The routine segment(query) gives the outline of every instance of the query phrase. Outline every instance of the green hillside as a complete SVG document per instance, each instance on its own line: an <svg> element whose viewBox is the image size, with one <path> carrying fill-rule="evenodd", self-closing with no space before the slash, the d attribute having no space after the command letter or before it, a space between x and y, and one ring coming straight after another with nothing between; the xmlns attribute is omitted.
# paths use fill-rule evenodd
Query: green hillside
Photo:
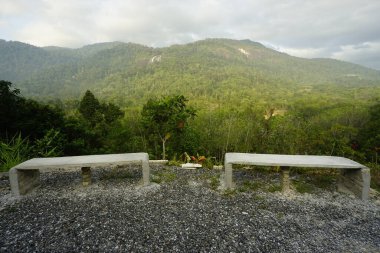
<svg viewBox="0 0 380 253"><path fill-rule="evenodd" d="M247 40L209 39L184 45L175 45L164 48L152 48L136 44L116 42L95 44L76 49L71 49L52 47L40 48L18 42L10 42L0 41L0 79L12 81L27 96L40 99L53 98L79 98L88 88L104 100L111 100L121 105L140 105L150 97L181 93L192 99L213 104L226 99L242 101L254 98L262 103L268 103L269 99L275 103L286 103L294 98L303 97L309 93L334 95L330 91L338 91L341 98L354 94L357 98L368 99L367 88L377 94L380 81L380 72L350 63L328 59L305 59L290 56L265 47L258 43Z"/></svg>
<svg viewBox="0 0 380 253"><path fill-rule="evenodd" d="M380 72L351 63L328 59L306 59L289 56L248 40L208 39L184 45L175 45L163 48L152 48L137 44L116 42L91 45L76 49L54 47L40 48L18 42L0 41L0 80L8 80L21 90L22 96L49 103L48 107L26 99L17 110L3 101L3 107L7 109L10 120L3 124L9 133L21 133L31 139L38 128L42 134L35 137L34 146L41 147L57 134L57 145L64 155L94 154L99 153L148 152L152 158L161 158L161 142L167 141L165 150L170 159L178 159L184 153L205 155L211 162L222 162L225 152L235 152L332 155L344 156L360 161L377 164L379 155L379 124ZM160 138L149 131L154 128L143 124L149 122L144 116L149 115L146 105L156 108L169 104L177 104L175 98L182 98L182 94L187 104L196 115L190 118L183 129ZM97 111L86 119L79 110L85 92ZM43 125L24 127L26 122L51 124L53 118L60 118L61 122L47 127ZM12 96L17 103L17 91L2 94ZM9 130L13 121L17 123L13 130ZM53 111L48 108L53 105L59 105ZM3 82L4 90L9 89L7 83ZM158 118L168 111L163 109ZM374 178L380 182L379 173ZM116 118L112 123L107 118ZM26 113L18 116L17 111ZM44 116L52 117L44 120Z"/></svg>

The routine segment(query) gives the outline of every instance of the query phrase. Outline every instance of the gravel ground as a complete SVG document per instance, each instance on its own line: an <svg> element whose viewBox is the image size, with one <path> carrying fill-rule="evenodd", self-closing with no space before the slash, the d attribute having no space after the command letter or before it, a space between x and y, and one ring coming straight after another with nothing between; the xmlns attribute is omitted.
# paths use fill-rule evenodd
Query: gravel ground
<svg viewBox="0 0 380 253"><path fill-rule="evenodd" d="M7 179L0 179L0 252L177 252L380 252L380 205L376 198L364 203L350 196L326 190L320 191L315 194L302 194L296 193L286 196L278 192L246 189L242 192L225 192L216 190L220 171L198 170L184 170L172 167L164 169L160 166L153 166L152 171L154 183L147 187L140 187L141 169L130 166L126 169L95 169L93 173L93 184L85 188L81 186L81 177L79 171L58 171L41 173L41 188L20 200L15 200L10 197ZM276 185L280 182L279 174L236 170L233 174L238 186L243 184L250 178Z"/></svg>

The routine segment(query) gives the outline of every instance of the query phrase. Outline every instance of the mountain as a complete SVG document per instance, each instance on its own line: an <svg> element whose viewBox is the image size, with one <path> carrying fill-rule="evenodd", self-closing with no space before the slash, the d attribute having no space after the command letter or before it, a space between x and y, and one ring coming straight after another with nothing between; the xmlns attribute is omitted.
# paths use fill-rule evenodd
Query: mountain
<svg viewBox="0 0 380 253"><path fill-rule="evenodd" d="M161 48L154 48L132 43L113 42L90 45L77 49L50 47L41 48L18 42L0 40L0 79L11 81L22 90L22 94L40 99L47 98L77 98L83 94L85 90L90 89L102 99L108 99L123 105L139 105L150 97L155 96L181 93L192 99L198 99L206 102L232 100L250 100L254 98L259 102L272 101L278 104L294 98L303 97L307 94L317 92L321 94L338 93L343 97L350 90L366 90L365 94L377 95L380 85L380 71L367 68L351 63L329 59L306 59L290 56L265 47L259 43L248 40L207 39L192 43Z"/></svg>

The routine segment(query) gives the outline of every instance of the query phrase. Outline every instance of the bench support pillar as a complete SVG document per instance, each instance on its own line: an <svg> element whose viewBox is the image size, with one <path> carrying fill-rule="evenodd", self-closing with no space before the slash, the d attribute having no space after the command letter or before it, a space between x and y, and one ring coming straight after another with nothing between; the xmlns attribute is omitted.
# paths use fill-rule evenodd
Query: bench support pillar
<svg viewBox="0 0 380 253"><path fill-rule="evenodd" d="M369 195L370 183L370 169L368 168L363 168L361 169L345 169L341 171L340 177L338 183L338 191L342 192L346 192L348 191L363 200L368 200Z"/></svg>
<svg viewBox="0 0 380 253"><path fill-rule="evenodd" d="M148 186L150 183L150 172L149 163L147 159L146 161L142 161L142 166L143 180L143 184L144 186Z"/></svg>
<svg viewBox="0 0 380 253"><path fill-rule="evenodd" d="M234 166L230 163L225 163L225 173L224 177L225 181L225 188L228 189L233 189L234 187L232 177L232 173L233 169L232 166Z"/></svg>
<svg viewBox="0 0 380 253"><path fill-rule="evenodd" d="M287 167L279 167L281 168L282 176L282 192L285 193L289 192L290 190L290 185L289 172L289 168Z"/></svg>
<svg viewBox="0 0 380 253"><path fill-rule="evenodd" d="M24 195L30 192L34 189L38 187L39 187L40 183L40 173L38 169L36 169L30 170L32 169L25 170L13 168L9 171L10 184L12 193L15 197L19 197L20 195Z"/></svg>
<svg viewBox="0 0 380 253"><path fill-rule="evenodd" d="M91 185L92 181L91 172L91 167L83 167L81 168L82 178L82 184L83 186L87 186Z"/></svg>

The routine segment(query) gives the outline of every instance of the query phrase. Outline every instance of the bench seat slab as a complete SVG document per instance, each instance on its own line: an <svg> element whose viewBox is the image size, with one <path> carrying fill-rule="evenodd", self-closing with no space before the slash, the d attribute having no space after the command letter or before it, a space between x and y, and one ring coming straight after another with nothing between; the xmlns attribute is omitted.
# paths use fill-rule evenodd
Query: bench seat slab
<svg viewBox="0 0 380 253"><path fill-rule="evenodd" d="M354 194L359 198L363 200L367 200L369 195L370 183L370 170L361 164L343 157L329 156L294 155L257 154L241 153L226 153L224 167L225 165L225 188L234 188L233 177L233 164L267 166L279 166L283 169L287 167L300 167L323 168L334 168L341 169L341 175L338 184L338 191L348 190ZM289 176L287 171L283 171L283 179L286 180L283 190L287 191L289 182L288 178Z"/></svg>
<svg viewBox="0 0 380 253"><path fill-rule="evenodd" d="M78 156L47 158L35 158L24 162L12 168L9 173L12 194L17 197L17 196L24 195L31 191L35 188L39 186L39 178L40 174L39 169L60 168L82 168L83 184L87 185L91 184L91 167L103 166L106 167L120 165L124 165L132 163L140 163L142 167L143 177L143 182L144 186L149 185L150 181L149 157L147 153L130 153L128 154L114 154L100 155Z"/></svg>

